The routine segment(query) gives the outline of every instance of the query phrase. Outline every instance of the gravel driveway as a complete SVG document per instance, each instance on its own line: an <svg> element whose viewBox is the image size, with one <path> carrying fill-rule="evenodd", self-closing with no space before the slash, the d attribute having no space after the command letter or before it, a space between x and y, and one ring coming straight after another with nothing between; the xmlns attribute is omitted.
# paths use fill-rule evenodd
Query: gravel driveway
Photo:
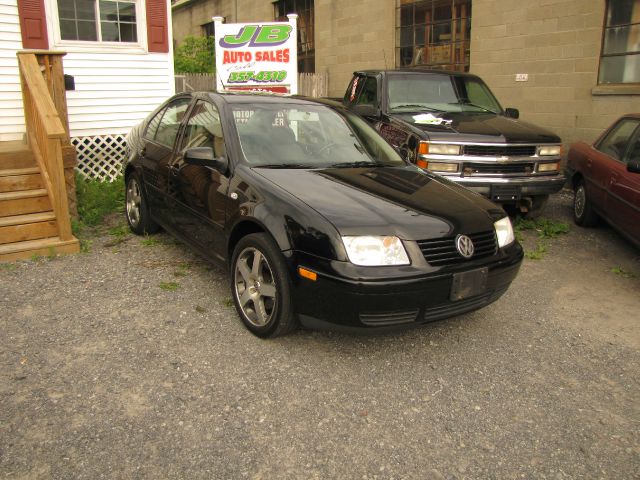
<svg viewBox="0 0 640 480"><path fill-rule="evenodd" d="M572 225L570 234L550 240L542 260L526 260L519 276L503 299L481 311L409 331L380 335L358 335L304 331L277 340L259 340L243 328L233 308L224 271L210 268L164 233L146 240L129 236L120 244L109 235L95 237L89 253L0 267L0 476L10 478L216 478L497 479L640 478L640 253L607 227L586 231ZM570 197L562 194L551 201L547 215L569 222Z"/></svg>

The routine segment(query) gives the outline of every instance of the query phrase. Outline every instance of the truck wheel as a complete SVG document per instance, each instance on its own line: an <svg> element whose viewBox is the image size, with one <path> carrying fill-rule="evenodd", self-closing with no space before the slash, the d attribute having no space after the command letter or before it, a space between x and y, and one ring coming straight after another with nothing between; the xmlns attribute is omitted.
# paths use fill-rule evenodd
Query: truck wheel
<svg viewBox="0 0 640 480"><path fill-rule="evenodd" d="M585 227L591 227L597 225L598 217L593 209L592 204L587 195L586 189L583 180L578 180L575 185L574 190L574 197L573 210L574 222L578 225Z"/></svg>
<svg viewBox="0 0 640 480"><path fill-rule="evenodd" d="M543 211L550 196L546 195L540 195L532 197L532 204L528 211L525 215L525 218L534 219L539 218Z"/></svg>

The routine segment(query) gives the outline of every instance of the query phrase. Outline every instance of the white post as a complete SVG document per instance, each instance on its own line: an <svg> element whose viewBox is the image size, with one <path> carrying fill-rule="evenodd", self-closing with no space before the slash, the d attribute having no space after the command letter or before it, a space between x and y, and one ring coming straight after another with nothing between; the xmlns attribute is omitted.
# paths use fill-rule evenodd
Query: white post
<svg viewBox="0 0 640 480"><path fill-rule="evenodd" d="M216 50L219 42L222 29L220 27L224 21L224 17L219 16L215 16L211 18L214 22L215 40ZM216 65L215 69L216 79L216 91L220 92L224 91L224 86L222 81L222 77L218 67L221 63L220 58L219 60L216 55Z"/></svg>
<svg viewBox="0 0 640 480"><path fill-rule="evenodd" d="M295 68L295 74L294 74L290 84L290 95L298 95L298 78L299 72L298 72L297 49L297 24L298 14L286 14L292 27L292 31L291 35L293 36L295 46L290 53L290 61Z"/></svg>

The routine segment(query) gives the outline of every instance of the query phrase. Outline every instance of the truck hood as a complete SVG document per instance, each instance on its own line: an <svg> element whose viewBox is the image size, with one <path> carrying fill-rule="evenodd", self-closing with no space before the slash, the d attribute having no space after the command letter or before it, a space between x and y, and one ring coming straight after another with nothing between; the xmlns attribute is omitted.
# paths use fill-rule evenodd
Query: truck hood
<svg viewBox="0 0 640 480"><path fill-rule="evenodd" d="M504 214L501 209L482 197L448 181L410 166L401 167L349 168L330 168L318 170L254 168L256 172L308 205L331 222L341 235L395 235L405 240L416 240L448 236L458 233L474 233L491 229L495 218Z"/></svg>
<svg viewBox="0 0 640 480"><path fill-rule="evenodd" d="M459 141L485 143L560 143L560 138L551 132L533 124L504 116L481 112L449 112L445 113L424 111L418 112L391 114L390 117L395 120L409 125L414 128L425 132L430 140ZM443 119L441 124L427 124L416 122L415 116L430 114L434 117ZM465 134L465 139L459 136Z"/></svg>

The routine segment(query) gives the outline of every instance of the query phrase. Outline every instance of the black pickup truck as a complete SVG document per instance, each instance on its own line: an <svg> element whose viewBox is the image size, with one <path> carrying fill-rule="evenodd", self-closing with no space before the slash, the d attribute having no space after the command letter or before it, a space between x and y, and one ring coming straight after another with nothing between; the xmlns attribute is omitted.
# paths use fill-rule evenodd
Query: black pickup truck
<svg viewBox="0 0 640 480"><path fill-rule="evenodd" d="M372 70L355 72L343 98L343 104L368 120L382 136L406 158L420 167L437 173L500 203L514 205L520 212L533 216L540 213L549 195L562 189L565 179L561 172L561 139L554 134L533 124L518 120L519 111L512 108L503 109L486 84L477 76L465 73L442 71L406 69L390 71Z"/></svg>

